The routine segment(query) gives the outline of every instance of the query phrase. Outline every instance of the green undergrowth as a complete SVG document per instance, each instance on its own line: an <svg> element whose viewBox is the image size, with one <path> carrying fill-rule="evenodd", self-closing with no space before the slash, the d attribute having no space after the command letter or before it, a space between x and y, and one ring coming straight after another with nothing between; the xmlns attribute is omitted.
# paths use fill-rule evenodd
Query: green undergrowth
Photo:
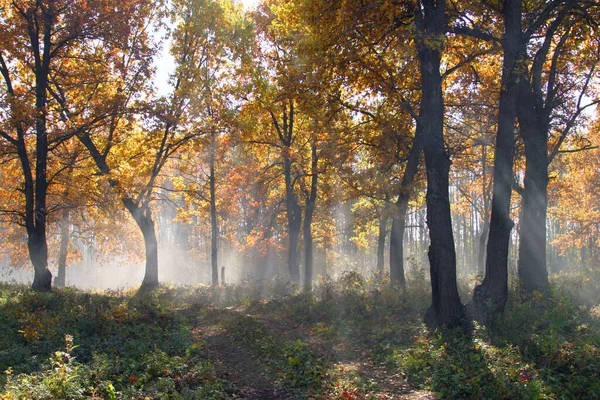
<svg viewBox="0 0 600 400"><path fill-rule="evenodd" d="M3 399L99 399L226 398L227 383L217 377L211 364L201 357L200 348L193 338L193 315L188 305L174 303L171 290L163 289L154 294L136 295L132 292L86 293L71 289L55 290L50 294L33 292L27 288L3 285L0 290L0 321L4 331L1 337L0 367L5 373L2 379Z"/></svg>
<svg viewBox="0 0 600 400"><path fill-rule="evenodd" d="M596 315L597 306L590 305L599 298L585 305L578 292L581 278L563 275L556 277L551 292L545 296L538 293L526 297L514 291L510 292L506 312L489 327L481 327L476 324L472 336L454 332L425 332L415 337L411 346L395 348L387 360L391 369L400 369L406 374L408 381L416 386L431 389L442 398L531 399L600 399L600 338L600 315ZM583 278L585 284L593 284L589 278Z"/></svg>
<svg viewBox="0 0 600 400"><path fill-rule="evenodd" d="M410 398L412 390L428 391L440 398L467 399L563 399L600 398L600 301L590 289L598 283L594 276L556 276L551 294L522 297L512 289L505 314L489 327L476 326L472 334L428 330L421 322L431 296L423 273L410 274L407 289L391 288L385 275L367 279L351 271L337 280L319 279L311 293L304 293L283 279L212 289L208 287L163 287L151 293L140 294L130 291L91 293L68 288L47 294L36 293L22 286L0 284L0 323L4 330L0 338L0 399L215 399L236 398L249 391L242 385L254 385L253 390L269 393L270 384L286 392L288 398L355 399ZM209 335L216 335L246 355L231 359L231 363L248 363L237 372L266 374L262 379L233 377L222 367L233 354L217 354L220 364L212 363L218 349Z"/></svg>

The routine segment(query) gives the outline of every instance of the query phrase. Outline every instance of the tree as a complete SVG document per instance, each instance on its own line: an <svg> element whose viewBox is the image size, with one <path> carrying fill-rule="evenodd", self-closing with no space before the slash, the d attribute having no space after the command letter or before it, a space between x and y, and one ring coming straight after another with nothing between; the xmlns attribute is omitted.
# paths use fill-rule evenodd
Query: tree
<svg viewBox="0 0 600 400"><path fill-rule="evenodd" d="M514 224L510 217L511 196L513 179L513 165L515 149L515 134L517 110L518 83L523 77L523 72L520 68L520 60L523 56L523 47L520 41L522 36L521 19L522 0L506 0L501 11L504 24L504 34L501 42L503 51L502 72L495 151L495 156L493 178L493 188L490 226L486 252L485 273L483 283L476 287L473 295L474 317L483 323L487 323L491 315L503 312L508 296L508 254L510 238L510 233Z"/></svg>
<svg viewBox="0 0 600 400"><path fill-rule="evenodd" d="M190 105L187 111L188 129L204 134L209 138L199 146L207 149L205 160L198 160L197 163L208 163L208 173L206 179L208 186L208 197L195 190L196 197L204 198L209 204L209 211L211 238L211 262L212 286L218 285L219 279L218 250L219 232L217 206L217 155L222 135L229 133L240 108L239 103L244 103L242 98L244 83L236 77L242 68L242 59L249 50L250 26L243 16L240 7L231 2L225 2L196 0L191 2L185 1L175 2L172 14L178 25L175 31L173 53L184 61L178 66L180 73L189 75L184 85L190 99ZM180 168L185 172L187 166L180 164ZM202 141L199 136L196 141Z"/></svg>
<svg viewBox="0 0 600 400"><path fill-rule="evenodd" d="M558 86L551 88L557 81L556 69L552 72L564 43L557 42L549 74L546 106L541 106L543 116L535 117L531 107L533 103L529 94L530 81L539 86L535 92L538 97L536 105L543 104L541 84L544 79L541 66L545 64L553 38L570 11L575 6L574 2L551 2L547 4L538 4L524 11L522 1L508 0L496 6L485 3L480 11L482 16L474 19L466 16L467 12L461 11L463 21L480 21L477 26L464 22L453 27L454 32L464 34L487 41L500 41L503 52L502 79L500 83L500 93L496 141L490 231L487 243L485 279L474 291L473 304L474 317L486 324L493 315L503 312L508 293L508 251L513 223L510 217L511 193L514 186L513 165L515 154L515 134L517 117L521 135L524 139L529 173L529 195L522 189L523 196L523 212L521 220L521 247L524 257L520 257L520 273L526 290L545 290L548 282L545 270L545 196L541 194L547 192L548 146L548 129L539 125L540 121L549 120L555 106L565 104L562 99L555 104ZM494 29L489 22L496 20L495 14L500 14L503 21L504 34L501 39L494 38ZM529 68L529 55L533 53L536 67ZM573 123L581 111L579 103L574 114L575 118L568 125ZM538 34L545 38L541 46L535 38ZM537 261L532 260L533 253L537 254ZM558 148L564 137L557 140ZM579 86L585 88L589 82Z"/></svg>
<svg viewBox="0 0 600 400"><path fill-rule="evenodd" d="M537 291L544 292L549 288L546 260L546 227L548 199L548 168L563 142L576 125L578 118L585 109L595 104L599 101L586 102L584 98L588 92L599 61L599 53L582 44L591 38L588 24L597 18L599 6L594 2L567 0L552 2L540 9L525 34L530 39L538 29L544 41L539 45L532 40L526 44L534 48L532 58L525 54L522 61L527 71L527 79L520 79L518 86L519 99L518 116L521 136L525 146L526 166L522 201L518 271L523 289L527 292ZM549 150L549 140L553 130L558 132L553 150ZM582 56L584 63L578 63Z"/></svg>
<svg viewBox="0 0 600 400"><path fill-rule="evenodd" d="M444 146L444 105L442 93L442 79L458 67L451 67L443 76L440 71L442 51L446 43L446 33L448 28L445 2L423 1L416 4L397 4L385 3L370 7L354 2L329 3L323 9L309 2L309 9L320 27L329 25L323 23L323 18L336 18L341 15L341 23L334 24L334 31L327 29L318 29L323 40L336 50L343 49L339 58L346 59L348 64L354 62L364 68L366 79L361 83L365 86L371 85L371 93L376 92L375 88L382 88L384 93L396 96L398 107L407 111L417 122L417 132L422 132L428 182L427 187L428 224L431 238L430 259L433 294L433 304L427 320L433 325L467 325L456 287L456 263L448 193L448 176L450 161ZM393 48L398 49L401 43L408 43L411 39L416 45L412 51L417 53L418 66L402 58L393 63L381 63L386 59L376 48L380 44L383 49ZM421 96L419 115L413 111L411 99L402 88L411 79L395 80L404 71L408 76L419 76L418 88ZM418 161L420 143L416 143L413 160ZM394 245L401 243L397 228ZM421 76L415 74L411 67L418 68ZM410 181L410 173L405 175L407 179L406 187ZM356 19L362 21L357 26ZM358 30L359 34L352 34Z"/></svg>
<svg viewBox="0 0 600 400"><path fill-rule="evenodd" d="M2 97L10 115L1 134L3 140L13 147L20 162L23 179L23 199L22 218L28 237L29 254L35 271L32 287L37 290L51 290L51 275L47 267L48 259L48 248L46 236L48 212L49 169L53 168L50 155L60 143L79 133L78 129L70 125L64 111L76 107L76 103L58 102L57 98L73 95L81 86L98 86L102 83L90 78L103 62L95 53L97 43L102 42L106 45L105 54L110 54L124 44L118 36L126 30L130 18L141 19L141 8L136 0L115 3L109 0L95 0L82 7L67 1L16 1L3 3L2 12L3 33L1 37L3 50L0 56L0 70L4 83ZM106 108L88 109L89 121L92 125L105 120ZM28 113L29 108L35 112Z"/></svg>
<svg viewBox="0 0 600 400"><path fill-rule="evenodd" d="M377 269L383 268L383 251L388 228L388 218L392 218L392 228L390 238L390 268L392 283L404 283L403 251L403 237L409 197L417 172L423 141L416 140L414 118L418 116L414 110L418 104L418 75L414 73L417 67L415 49L407 39L409 35L405 28L413 17L402 7L388 3L369 5L358 2L336 2L325 4L313 2L307 4L307 23L313 25L316 47L322 52L320 68L329 70L329 80L344 83L336 95L339 103L350 112L348 135L340 144L348 159L347 163L352 164L352 155L358 151L363 152L367 163L374 171L366 170L362 176L355 175L352 167L348 167L345 181L362 196L369 196L384 204L388 198L389 206L383 205L379 214L379 225L377 259ZM390 199L397 196L396 202Z"/></svg>
<svg viewBox="0 0 600 400"><path fill-rule="evenodd" d="M424 143L422 128L421 124L417 123L416 131L414 140L407 157L407 162L400 186L401 193L398 196L396 203L396 212L392 220L392 225L390 237L390 278L392 282L404 287L405 283L404 268L403 264L404 252L403 239L406 226L406 218L408 210L409 198L409 189L413 183L418 170Z"/></svg>
<svg viewBox="0 0 600 400"><path fill-rule="evenodd" d="M312 289L312 285L314 270L313 263L313 239L312 228L313 218L316 206L318 181L319 174L318 165L319 160L318 156L316 139L312 137L310 146L311 150L310 189L304 189L306 200L305 212L303 224L305 272L304 279L304 286L305 290L309 291Z"/></svg>
<svg viewBox="0 0 600 400"><path fill-rule="evenodd" d="M444 121L444 106L442 90L442 76L440 72L441 56L447 29L446 1L422 0L415 8L415 26L417 30L416 40L420 65L422 98L421 102L420 121L423 131L423 144L427 177L427 221L431 243L429 250L430 271L432 284L432 305L426 316L428 323L434 326L442 325L451 327L456 326L466 326L466 318L456 285L456 256L453 237L448 188L450 160L445 148L443 131Z"/></svg>
<svg viewBox="0 0 600 400"><path fill-rule="evenodd" d="M257 50L258 58L254 61L260 68L253 74L256 106L266 112L265 117L269 120L275 137L267 132L258 140L251 139L254 143L276 147L281 153L281 164L284 183L284 191L288 244L287 266L292 282L300 283L299 253L298 249L303 219L303 211L297 191L297 184L304 176L300 163L300 153L306 144L311 146L311 139L304 139L310 130L309 113L302 106L302 88L304 83L302 59L299 48L294 44L303 38L303 32L292 2L264 2L255 15L257 26ZM309 194L309 204L314 207ZM307 222L313 222L310 214ZM311 227L306 225L307 230Z"/></svg>
<svg viewBox="0 0 600 400"><path fill-rule="evenodd" d="M52 97L59 105L63 116L74 129L76 136L86 149L99 173L106 178L107 184L116 191L120 200L135 221L144 239L146 258L146 271L142 286L150 289L158 285L158 266L157 241L151 206L153 191L162 169L173 154L190 139L191 135L183 133L177 129L186 98L177 91L179 84L175 83L176 91L169 104L155 102L154 113L144 113L144 103L140 99L143 92L147 90L146 83L151 73L151 63L154 52L149 43L150 31L162 12L161 4L144 4L128 4L127 10L138 13L120 15L127 20L121 31L113 31L115 44L124 45L111 50L109 46L101 46L90 49L96 58L102 60L98 69L94 71L96 79L91 85L75 85L73 75L69 74L64 84L58 86ZM88 109L103 111L99 116L84 111ZM137 117L144 116L148 117L145 127ZM67 91L72 87L77 87L76 91ZM152 117L155 126L149 125Z"/></svg>

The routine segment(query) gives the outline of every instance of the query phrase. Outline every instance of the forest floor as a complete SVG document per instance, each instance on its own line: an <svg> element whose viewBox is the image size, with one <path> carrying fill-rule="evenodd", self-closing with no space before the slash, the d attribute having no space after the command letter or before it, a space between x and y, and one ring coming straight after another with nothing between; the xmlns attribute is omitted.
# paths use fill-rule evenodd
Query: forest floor
<svg viewBox="0 0 600 400"><path fill-rule="evenodd" d="M59 288L48 294L36 293L22 286L0 284L0 369L5 372L0 379L0 399L395 399L480 398L559 399L600 398L600 280L585 274L557 277L551 294L525 299L513 290L504 316L489 328L477 327L470 336L460 332L431 332L420 322L431 297L424 276L412 276L405 290L391 289L386 279L365 279L354 273L346 273L339 281L321 280L309 295L280 280L213 289L206 287L163 287L149 294L124 291L95 293ZM471 282L460 285L466 296Z"/></svg>
<svg viewBox="0 0 600 400"><path fill-rule="evenodd" d="M281 305L276 302L266 305L255 301L248 306L238 307L214 308L206 316L199 319L194 332L195 340L206 343L204 349L206 358L211 361L218 375L229 381L236 389L233 398L254 399L294 399L305 396L293 389L296 385L286 388L279 378L286 375L292 381L299 381L299 387L307 386L311 389L304 395L320 397L315 384L328 380L329 389L325 394L327 398L357 399L366 397L382 399L408 399L423 400L436 398L431 392L418 390L410 386L401 372L389 373L384 363L375 359L366 351L359 337L350 337L342 331L340 336L324 323L312 323L310 319L304 321L277 311ZM286 361L293 367L291 371L277 368L277 361L271 359L282 354L287 357Z"/></svg>

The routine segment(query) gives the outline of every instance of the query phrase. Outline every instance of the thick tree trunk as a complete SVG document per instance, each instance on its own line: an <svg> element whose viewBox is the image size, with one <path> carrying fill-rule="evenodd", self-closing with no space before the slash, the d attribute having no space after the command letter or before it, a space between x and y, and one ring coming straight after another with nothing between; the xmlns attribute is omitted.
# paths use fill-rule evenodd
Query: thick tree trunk
<svg viewBox="0 0 600 400"><path fill-rule="evenodd" d="M33 203L33 214L30 214L30 206L28 207L26 224L28 235L28 246L34 269L34 278L32 289L42 291L51 291L52 275L47 267L48 259L48 253L46 233L47 216L48 212L46 206L48 182L47 175L47 164L49 151L47 125L47 93L51 54L51 30L54 23L54 17L50 7L43 15L44 22L43 37L43 45L40 46L38 32L34 29L35 24L29 21L31 43L34 50L36 90L36 133L35 154L36 158L35 165L35 199ZM31 203L33 198L25 200Z"/></svg>
<svg viewBox="0 0 600 400"><path fill-rule="evenodd" d="M385 205L379 220L378 234L377 245L377 254L376 269L379 273L383 272L384 268L384 260L385 244L387 233L387 225L389 217L389 213L390 203L389 198L390 197L386 196Z"/></svg>
<svg viewBox="0 0 600 400"><path fill-rule="evenodd" d="M514 224L510 217L510 205L513 177L513 166L515 147L515 123L517 115L516 107L518 90L517 83L520 74L517 63L519 55L521 28L521 6L522 0L506 0L504 8L505 33L502 44L504 51L502 81L499 106L498 129L496 139L492 204L489 236L487 245L484 282L474 289L471 311L475 319L484 324L489 323L490 318L495 314L503 312L508 297L508 261L510 234Z"/></svg>
<svg viewBox="0 0 600 400"><path fill-rule="evenodd" d="M573 34L569 26L562 34L560 27L570 24L570 12L581 4L577 1L555 2L552 9L557 12L553 20L547 19L549 24L542 41L536 39L541 45L533 56L528 78L519 80L519 93L518 116L520 130L525 146L526 166L522 205L518 272L523 290L530 293L534 291L545 292L549 287L546 254L546 226L548 199L548 169L551 158L548 153L548 137L551 126L553 110L565 101L561 97L559 88L561 84L556 80L557 64L564 54L563 47ZM552 62L548 71L545 64L552 50ZM578 104L576 113L571 116L576 119L582 110ZM571 128L567 127L562 134L567 135ZM557 145L559 147L564 135ZM585 96L585 88L581 95ZM554 40L559 37L558 43Z"/></svg>
<svg viewBox="0 0 600 400"><path fill-rule="evenodd" d="M57 275L54 281L54 285L57 287L64 288L66 283L66 266L68 251L68 247L70 238L69 231L69 212L67 209L63 209L62 214L60 225L60 241L58 257L58 270Z"/></svg>
<svg viewBox="0 0 600 400"><path fill-rule="evenodd" d="M547 193L548 185L548 167L549 163L547 130L544 123L536 112L531 87L524 79L520 84L518 117L521 127L521 134L525 143L526 164L520 228L520 241L518 267L518 272L523 289L527 292L537 291L545 292L549 286L546 262L546 224L548 197Z"/></svg>
<svg viewBox="0 0 600 400"><path fill-rule="evenodd" d="M142 283L142 288L149 289L153 289L159 287L158 268L158 246L154 223L151 214L148 210L138 223L144 238L145 251L146 257L145 274Z"/></svg>
<svg viewBox="0 0 600 400"><path fill-rule="evenodd" d="M159 287L158 268L158 245L152 213L147 203L142 202L141 205L126 195L120 199L133 218L143 234L146 258L145 275L141 287L142 290L151 290ZM97 167L102 174L110 174L110 168L106 161L106 156L101 153L88 135L77 136L81 143L87 148ZM111 187L118 187L118 182L109 178L108 182Z"/></svg>
<svg viewBox="0 0 600 400"><path fill-rule="evenodd" d="M32 285L32 289L38 291L51 291L52 275L47 266L48 252L46 238L44 233L34 232L29 235L28 242L28 248L30 256L34 269L34 279Z"/></svg>
<svg viewBox="0 0 600 400"><path fill-rule="evenodd" d="M148 206L142 208L136 205L134 201L128 198L124 198L123 202L125 206L131 214L142 233L144 241L146 261L145 266L145 273L141 287L142 290L153 290L159 286L158 267L158 243L156 235L155 226L152 216L152 212Z"/></svg>
<svg viewBox="0 0 600 400"><path fill-rule="evenodd" d="M485 215L483 216L484 220L482 221L483 225L482 230L477 243L477 271L481 276L485 276L486 246L490 228L490 219Z"/></svg>
<svg viewBox="0 0 600 400"><path fill-rule="evenodd" d="M423 126L425 165L427 172L427 192L426 196L427 212L427 221L431 243L428 252L432 289L432 304L426 315L426 321L430 326L467 327L468 323L458 292L456 280L456 255L453 236L449 195L449 171L451 162L445 148L443 132L444 118L444 108L442 90L442 78L440 73L441 53L436 43L441 35L445 34L446 25L445 18L445 1L422 0L422 10L417 10L417 25L423 36L419 41L418 49L421 73L422 98L421 103L421 122Z"/></svg>
<svg viewBox="0 0 600 400"><path fill-rule="evenodd" d="M313 244L313 238L311 228L312 221L313 215L312 217L313 210L309 210L308 203L304 220L303 230L304 240L304 251L305 265L304 288L307 292L308 291L312 290L312 285L314 269Z"/></svg>
<svg viewBox="0 0 600 400"><path fill-rule="evenodd" d="M51 287L52 275L48 269L48 253L46 233L47 213L46 207L47 185L47 166L48 144L45 124L45 111L44 112L44 117L38 118L37 127L36 156L37 154L36 165L35 194L34 216L32 218L34 221L33 225L28 231L29 236L28 243L29 254L34 267L34 280L32 286L32 290L43 291L50 291ZM39 121L42 118L43 122Z"/></svg>
<svg viewBox="0 0 600 400"><path fill-rule="evenodd" d="M303 231L304 238L305 264L305 274L304 287L306 291L310 291L312 289L312 285L314 270L313 243L312 228L313 215L316 207L318 176L318 160L317 147L314 138L311 144L311 186L306 203Z"/></svg>
<svg viewBox="0 0 600 400"><path fill-rule="evenodd" d="M520 235L518 271L523 289L527 292L537 291L545 292L549 286L546 262L546 227L547 205L547 190L548 182L547 167L543 161L543 154L538 154L542 162L527 161L525 184L525 189L523 193L522 208L523 208ZM543 143L532 144L530 148L531 152L541 153L540 149L544 152Z"/></svg>
<svg viewBox="0 0 600 400"><path fill-rule="evenodd" d="M404 257L404 252L403 239L406 223L406 218L408 203L408 195L405 202L403 197L398 199L401 200L396 203L398 216L392 219L392 226L390 236L390 280L392 285L404 286L406 282L405 278L403 261Z"/></svg>
<svg viewBox="0 0 600 400"><path fill-rule="evenodd" d="M482 154L481 158L482 164L482 204L483 214L481 219L482 227L481 233L477 242L476 248L477 260L477 273L481 276L485 276L485 261L486 247L490 226L490 218L488 218L490 211L490 205L489 196L487 192L488 188L487 177L487 144L482 144ZM472 213L471 224L471 239L475 242L475 236L473 227L474 221L474 216Z"/></svg>
<svg viewBox="0 0 600 400"><path fill-rule="evenodd" d="M280 140L284 154L283 158L284 166L285 194L288 238L288 269L291 281L297 284L300 284L300 272L298 262L298 242L302 225L302 210L298 203L294 189L295 181L292 176L292 161L290 153L291 147L294 141L294 125L295 115L293 98L286 98L281 103L283 112L281 123L278 120L274 112L269 111L276 131Z"/></svg>
<svg viewBox="0 0 600 400"><path fill-rule="evenodd" d="M30 259L34 268L34 279L32 285L32 290L43 291L51 291L52 275L47 267L48 252L47 248L46 231L45 191L47 187L45 163L36 162L36 175L35 184L25 141L25 132L18 126L17 150L23 171L24 183L25 211L25 224L28 237L28 248ZM37 149L42 151L38 158L47 157L47 142L45 153L43 147ZM38 193L42 195L42 198L37 198Z"/></svg>
<svg viewBox="0 0 600 400"><path fill-rule="evenodd" d="M298 243L302 221L301 220L301 208L298 204L293 188L293 184L291 170L291 159L286 155L284 162L284 175L285 181L287 213L288 231L288 268L292 282L296 283L300 283L300 275L298 261Z"/></svg>
<svg viewBox="0 0 600 400"><path fill-rule="evenodd" d="M470 270L471 265L470 255L471 241L475 239L469 235L469 231L470 215L462 215L462 236L461 240L462 244L461 249L462 254L461 255L463 272L468 274Z"/></svg>
<svg viewBox="0 0 600 400"><path fill-rule="evenodd" d="M401 183L400 189L400 193L396 202L396 209L393 214L392 225L390 236L390 279L392 285L404 286L406 282L404 271L404 249L403 240L405 229L409 198L409 188L413 183L419 167L419 163L423 149L423 140L422 125L417 121L415 137L408 155L408 160Z"/></svg>
<svg viewBox="0 0 600 400"><path fill-rule="evenodd" d="M294 221L288 224L289 230L289 238L288 245L289 243L288 262L288 268L292 282L296 283L300 283L300 272L298 262L298 245L300 234L300 230L301 226L300 219L296 220L294 217ZM294 211L291 212L294 214L300 214L300 207L296 204L292 205Z"/></svg>
<svg viewBox="0 0 600 400"><path fill-rule="evenodd" d="M219 282L218 273L218 228L216 204L215 175L215 135L213 132L211 135L210 162L209 187L210 193L210 208L211 230L211 260L212 282L212 287L217 287Z"/></svg>

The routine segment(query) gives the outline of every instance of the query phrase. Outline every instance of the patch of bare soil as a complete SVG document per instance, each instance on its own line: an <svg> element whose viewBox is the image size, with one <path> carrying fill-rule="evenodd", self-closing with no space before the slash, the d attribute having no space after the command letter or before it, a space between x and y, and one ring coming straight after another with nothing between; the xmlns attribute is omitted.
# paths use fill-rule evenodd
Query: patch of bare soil
<svg viewBox="0 0 600 400"><path fill-rule="evenodd" d="M357 371L359 375L375 382L380 390L379 394L379 398L384 399L419 400L434 400L436 397L430 392L414 390L408 384L404 376L400 374L390 374L384 366L375 363L369 360L361 362Z"/></svg>
<svg viewBox="0 0 600 400"><path fill-rule="evenodd" d="M232 398L237 399L260 400L291 400L299 398L294 392L278 387L271 373L261 360L256 357L252 352L236 343L221 327L208 321L202 321L194 332L197 339L205 343L204 350L205 356L214 366L217 376L230 382L233 387Z"/></svg>

